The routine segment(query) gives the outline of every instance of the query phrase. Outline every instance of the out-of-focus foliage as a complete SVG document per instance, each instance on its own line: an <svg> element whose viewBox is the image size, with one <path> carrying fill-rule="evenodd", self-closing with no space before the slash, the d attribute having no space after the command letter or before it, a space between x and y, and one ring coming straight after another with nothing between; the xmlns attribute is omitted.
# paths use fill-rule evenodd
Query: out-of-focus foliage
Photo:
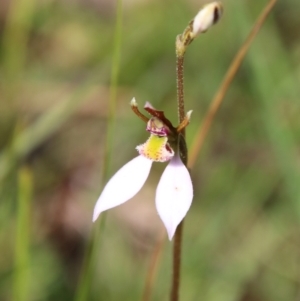
<svg viewBox="0 0 300 301"><path fill-rule="evenodd" d="M102 172L105 146L115 21L115 1L66 1L2 0L0 6L0 215L0 300L75 300L83 258L92 227L91 219L93 206L104 184ZM184 233L181 294L182 300L223 301L278 301L297 300L300 295L300 162L299 158L300 132L300 2L296 0L279 0L273 12L258 35L233 83L215 120L192 174L195 191L194 202L185 222ZM185 27L205 1L124 1L121 56L115 125L110 175L136 154L134 147L148 139L144 124L132 114L128 103L134 95L141 107L147 100L160 109L176 124L175 38ZM164 232L154 206L155 189L164 166L156 164L146 186L132 201L109 212L96 251L96 262L88 300L141 300L150 257L156 243ZM187 110L193 109L192 121L187 130L187 138L190 145L213 96L217 90L228 67L266 2L257 0L223 0L225 12L219 24L191 44L185 58L185 93ZM152 300L168 300L171 271L171 244L166 241L154 285Z"/></svg>

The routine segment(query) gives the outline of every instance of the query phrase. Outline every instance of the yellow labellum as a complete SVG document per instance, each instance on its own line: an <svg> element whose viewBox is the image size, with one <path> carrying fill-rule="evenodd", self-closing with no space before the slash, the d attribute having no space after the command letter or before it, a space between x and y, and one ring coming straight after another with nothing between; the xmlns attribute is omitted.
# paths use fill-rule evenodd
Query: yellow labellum
<svg viewBox="0 0 300 301"><path fill-rule="evenodd" d="M144 144L138 146L137 149L141 155L153 161L160 162L164 162L169 160L174 156L174 152L168 144L167 145L168 138L155 135L151 135L148 139Z"/></svg>

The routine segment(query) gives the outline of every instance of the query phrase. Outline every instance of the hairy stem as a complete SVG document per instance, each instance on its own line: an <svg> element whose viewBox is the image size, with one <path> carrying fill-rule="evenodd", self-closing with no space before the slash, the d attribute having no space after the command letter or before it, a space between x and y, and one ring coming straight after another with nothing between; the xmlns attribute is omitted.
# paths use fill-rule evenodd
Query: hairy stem
<svg viewBox="0 0 300 301"><path fill-rule="evenodd" d="M178 112L178 116L179 124L184 120L185 116L184 96L184 81L183 77L184 63L184 56L177 56L176 66L177 86L177 98ZM184 133L184 130L182 130L182 133Z"/></svg>
<svg viewBox="0 0 300 301"><path fill-rule="evenodd" d="M171 290L170 301L179 301L180 272L181 258L181 245L183 229L183 220L178 226L175 235L173 249L173 265L172 286ZM177 86L177 96L178 116L179 124L183 122L185 118L184 97L184 84L183 73L184 67L184 54L180 55L179 56L177 52L176 68ZM187 147L182 147L183 143L179 143L179 149L180 155L182 160L185 165L187 164ZM181 139L185 140L185 130L184 127L181 131Z"/></svg>
<svg viewBox="0 0 300 301"><path fill-rule="evenodd" d="M183 224L184 220L182 220L182 221L178 226L175 234L173 250L173 269L172 282L172 286L170 298L170 301L178 301L179 299L180 276L180 272L181 254L181 246L183 230Z"/></svg>

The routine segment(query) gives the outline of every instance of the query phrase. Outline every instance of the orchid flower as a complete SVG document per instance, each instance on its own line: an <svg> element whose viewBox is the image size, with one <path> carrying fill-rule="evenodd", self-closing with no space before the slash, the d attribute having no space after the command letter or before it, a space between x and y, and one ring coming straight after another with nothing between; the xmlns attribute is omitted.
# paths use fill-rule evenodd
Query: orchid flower
<svg viewBox="0 0 300 301"><path fill-rule="evenodd" d="M153 108L150 103L146 103L145 110L151 115L150 119L144 115L138 110L134 97L130 104L133 110L143 121L147 122L146 130L150 133L150 137L144 144L137 146L138 156L133 159L126 164L108 181L96 203L93 215L93 222L97 219L101 212L120 205L124 203L136 195L143 186L147 179L153 162L169 162L161 177L156 190L156 208L161 219L166 228L170 241L175 233L177 227L185 216L191 205L193 197L193 190L192 183L189 172L180 157L179 143L183 143L180 132L189 122L191 111L187 113L185 120L175 129L171 123L164 115L164 113Z"/></svg>

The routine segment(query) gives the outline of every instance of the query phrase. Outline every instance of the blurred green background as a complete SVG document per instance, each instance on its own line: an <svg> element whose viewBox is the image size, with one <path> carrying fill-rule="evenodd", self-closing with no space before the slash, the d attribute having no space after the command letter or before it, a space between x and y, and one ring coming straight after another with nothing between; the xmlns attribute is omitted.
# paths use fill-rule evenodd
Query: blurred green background
<svg viewBox="0 0 300 301"><path fill-rule="evenodd" d="M135 147L148 139L144 124L130 111L129 102L134 95L141 107L148 100L177 124L174 40L205 1L165 0L123 1L122 31L115 115L116 119L109 149L110 162L107 173L102 171L109 158L106 152L111 77L116 17L116 2L105 0L0 0L0 234L0 300L79 300L124 301L141 300L152 253L165 230L156 213L154 202L155 188L165 164L155 164L146 185L133 200L108 212L103 226L93 225L91 219L94 204L108 178L126 162L136 155ZM300 135L300 2L296 0L280 0L255 40L218 113L192 173L195 195L192 207L187 216L184 229L181 296L184 301L279 301L300 300ZM228 67L266 2L257 0L224 0L224 16L218 25L192 43L187 52L185 63L185 83L186 109L193 110L192 121L187 130L187 142L191 144L213 96L217 90ZM171 274L171 242L165 241L159 263L151 300L168 300ZM82 272L93 228L99 228L94 261L88 277ZM87 293L80 295L85 284Z"/></svg>

